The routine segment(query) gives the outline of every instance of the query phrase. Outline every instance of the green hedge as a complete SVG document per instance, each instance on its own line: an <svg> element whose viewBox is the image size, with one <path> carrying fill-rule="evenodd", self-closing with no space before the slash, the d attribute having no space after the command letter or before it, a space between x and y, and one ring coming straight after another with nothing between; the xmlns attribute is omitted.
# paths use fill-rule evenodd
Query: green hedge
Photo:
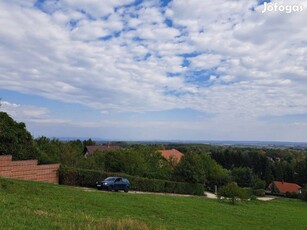
<svg viewBox="0 0 307 230"><path fill-rule="evenodd" d="M265 190L263 189L256 189L254 190L253 191L253 195L257 196L258 197L264 197L265 195Z"/></svg>
<svg viewBox="0 0 307 230"><path fill-rule="evenodd" d="M156 179L152 179L140 177L119 173L111 173L92 170L78 169L74 168L62 167L60 169L60 184L79 186L86 187L96 187L96 182L110 176L116 176L123 177L127 178L130 182L130 189L132 190L153 192L172 193L185 194L200 195L204 195L204 186L200 184L193 184L163 180Z"/></svg>
<svg viewBox="0 0 307 230"><path fill-rule="evenodd" d="M302 200L307 202L307 190L305 186L305 189L302 189L302 192L299 196L300 200L301 198Z"/></svg>
<svg viewBox="0 0 307 230"><path fill-rule="evenodd" d="M297 198L295 199L299 198L299 194L294 192L286 192L285 196L288 198Z"/></svg>

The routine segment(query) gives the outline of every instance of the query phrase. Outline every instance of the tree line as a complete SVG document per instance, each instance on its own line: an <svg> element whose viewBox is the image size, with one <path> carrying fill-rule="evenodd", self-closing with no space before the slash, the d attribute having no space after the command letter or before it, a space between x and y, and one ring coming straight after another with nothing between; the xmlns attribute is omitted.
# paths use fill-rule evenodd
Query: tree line
<svg viewBox="0 0 307 230"><path fill-rule="evenodd" d="M38 159L40 163L61 163L61 165L76 168L98 170L109 172L125 173L134 176L183 182L204 184L208 189L214 189L215 185L222 186L235 181L240 187L249 187L255 189L264 189L271 181L276 180L299 183L300 185L307 184L307 155L305 150L263 148L245 148L216 146L200 144L137 144L123 142L117 143L125 148L113 151L109 151L97 152L84 158L84 146L97 144L92 139L84 140L62 141L45 137L41 137L34 139L30 133L28 132L24 123L15 121L6 113L0 111L0 154L12 154L14 159ZM163 158L157 150L162 148L168 149L175 148L185 154L182 160L177 164L173 161L169 161Z"/></svg>

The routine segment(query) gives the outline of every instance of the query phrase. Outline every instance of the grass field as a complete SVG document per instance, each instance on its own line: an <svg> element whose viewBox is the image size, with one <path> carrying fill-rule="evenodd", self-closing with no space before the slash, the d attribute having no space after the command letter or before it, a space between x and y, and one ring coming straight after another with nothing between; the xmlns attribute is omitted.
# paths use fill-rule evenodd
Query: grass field
<svg viewBox="0 0 307 230"><path fill-rule="evenodd" d="M0 229L127 229L252 229L307 229L307 204L298 200L286 199L279 199L268 202L258 201L242 202L234 206L226 202L199 197L187 197L165 196L140 194L107 192L92 190L87 191L80 188L17 180L12 180L0 178Z"/></svg>

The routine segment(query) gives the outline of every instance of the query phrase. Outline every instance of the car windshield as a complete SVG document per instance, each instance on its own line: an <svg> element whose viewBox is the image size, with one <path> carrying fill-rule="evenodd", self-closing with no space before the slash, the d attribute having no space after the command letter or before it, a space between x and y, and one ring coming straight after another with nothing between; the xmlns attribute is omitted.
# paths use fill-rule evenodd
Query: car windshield
<svg viewBox="0 0 307 230"><path fill-rule="evenodd" d="M115 177L109 177L104 180L106 181L113 181L117 178Z"/></svg>

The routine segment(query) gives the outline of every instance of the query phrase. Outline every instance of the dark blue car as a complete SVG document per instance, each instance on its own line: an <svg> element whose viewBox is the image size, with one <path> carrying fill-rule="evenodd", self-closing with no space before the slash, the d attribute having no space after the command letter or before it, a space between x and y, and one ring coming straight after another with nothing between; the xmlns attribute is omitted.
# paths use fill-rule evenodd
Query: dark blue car
<svg viewBox="0 0 307 230"><path fill-rule="evenodd" d="M129 191L130 183L128 180L128 179L120 177L109 177L102 181L97 181L96 184L97 189L100 190L102 189L110 191L114 190L115 191L123 190L126 192L128 192Z"/></svg>

